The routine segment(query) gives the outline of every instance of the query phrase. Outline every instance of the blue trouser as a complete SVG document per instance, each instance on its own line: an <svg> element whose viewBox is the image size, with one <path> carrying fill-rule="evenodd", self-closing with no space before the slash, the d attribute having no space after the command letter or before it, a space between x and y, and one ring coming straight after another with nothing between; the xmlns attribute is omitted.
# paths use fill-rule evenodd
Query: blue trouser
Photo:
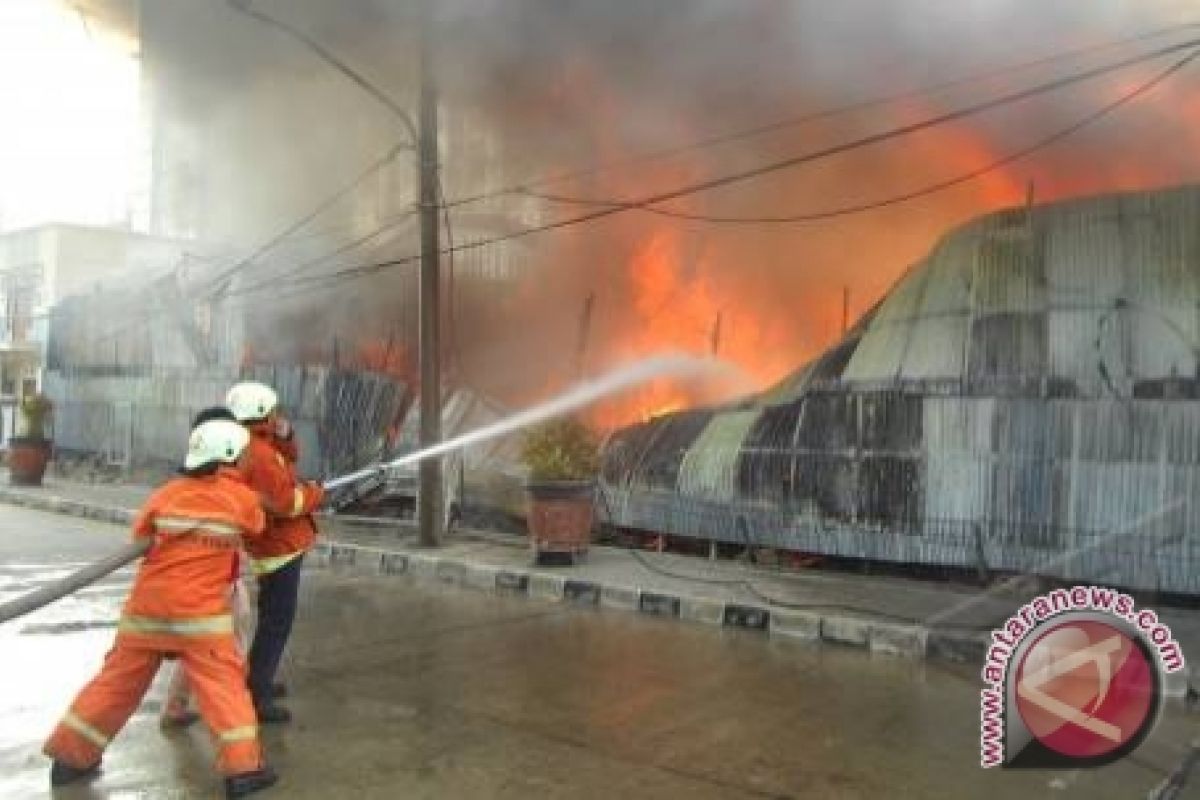
<svg viewBox="0 0 1200 800"><path fill-rule="evenodd" d="M276 571L258 577L258 618L254 639L248 656L249 672L248 684L256 706L271 705L271 687L288 640L296 612L299 586L303 558L302 555Z"/></svg>

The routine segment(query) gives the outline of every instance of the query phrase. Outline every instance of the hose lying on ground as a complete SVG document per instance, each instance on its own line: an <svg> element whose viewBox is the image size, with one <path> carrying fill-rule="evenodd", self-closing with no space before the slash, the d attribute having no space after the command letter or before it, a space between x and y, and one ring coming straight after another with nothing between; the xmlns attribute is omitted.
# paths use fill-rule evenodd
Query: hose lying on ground
<svg viewBox="0 0 1200 800"><path fill-rule="evenodd" d="M75 592L93 583L142 556L149 547L151 539L146 538L131 543L106 558L88 565L67 577L0 605L0 624L41 608L67 595Z"/></svg>

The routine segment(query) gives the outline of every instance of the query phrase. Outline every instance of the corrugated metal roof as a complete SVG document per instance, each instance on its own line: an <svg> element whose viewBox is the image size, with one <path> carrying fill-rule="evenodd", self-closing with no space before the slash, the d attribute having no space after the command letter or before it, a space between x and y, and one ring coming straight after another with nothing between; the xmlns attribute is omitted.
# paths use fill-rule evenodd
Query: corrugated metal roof
<svg viewBox="0 0 1200 800"><path fill-rule="evenodd" d="M686 454L681 465L678 486L680 492L686 495L724 499L732 499L736 494L737 466L743 443L751 427L761 411L753 411L722 414L713 418Z"/></svg>
<svg viewBox="0 0 1200 800"><path fill-rule="evenodd" d="M616 524L704 538L866 559L1022 571L1163 591L1200 594L1200 454L1200 386L1196 344L1200 331L1200 187L1155 193L1112 196L992 214L951 234L837 347L758 401L762 410L717 411L700 432L696 416L667 417L620 435L604 474Z"/></svg>
<svg viewBox="0 0 1200 800"><path fill-rule="evenodd" d="M1130 396L1140 380L1198 375L1200 347L1200 188L1189 187L1164 192L1116 195L1000 212L977 220L948 235L888 296L856 345L841 378L850 383L956 380L966 384L992 385L1009 379L1031 391L1048 379L1068 382L1079 396Z"/></svg>

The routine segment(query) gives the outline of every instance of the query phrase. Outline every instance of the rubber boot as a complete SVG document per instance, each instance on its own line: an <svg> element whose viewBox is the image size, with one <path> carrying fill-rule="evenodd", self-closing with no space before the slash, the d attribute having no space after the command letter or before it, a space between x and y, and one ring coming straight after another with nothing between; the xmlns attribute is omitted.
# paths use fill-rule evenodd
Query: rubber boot
<svg viewBox="0 0 1200 800"><path fill-rule="evenodd" d="M268 788L277 782L278 776L268 765L260 769L252 772L243 773L231 776L225 778L225 792L227 800L235 800Z"/></svg>
<svg viewBox="0 0 1200 800"><path fill-rule="evenodd" d="M53 760L50 772L50 783L53 788L91 779L98 776L100 771L100 762L85 768L77 768L57 760Z"/></svg>
<svg viewBox="0 0 1200 800"><path fill-rule="evenodd" d="M289 723L292 719L291 712L287 709L278 705L271 701L265 703L256 705L255 710L257 719L260 724L282 724Z"/></svg>

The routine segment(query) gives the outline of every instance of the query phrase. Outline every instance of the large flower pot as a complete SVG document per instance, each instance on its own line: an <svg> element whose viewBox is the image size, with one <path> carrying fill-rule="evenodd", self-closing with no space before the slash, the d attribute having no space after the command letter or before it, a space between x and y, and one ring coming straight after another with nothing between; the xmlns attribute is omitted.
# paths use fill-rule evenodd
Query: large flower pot
<svg viewBox="0 0 1200 800"><path fill-rule="evenodd" d="M530 500L527 522L532 550L537 563L547 562L546 555L557 555L572 563L587 553L590 544L594 513L594 484L589 481L552 481L531 483L526 486Z"/></svg>
<svg viewBox="0 0 1200 800"><path fill-rule="evenodd" d="M13 437L8 441L7 460L10 484L25 486L40 486L51 455L52 444L49 440L24 437Z"/></svg>

